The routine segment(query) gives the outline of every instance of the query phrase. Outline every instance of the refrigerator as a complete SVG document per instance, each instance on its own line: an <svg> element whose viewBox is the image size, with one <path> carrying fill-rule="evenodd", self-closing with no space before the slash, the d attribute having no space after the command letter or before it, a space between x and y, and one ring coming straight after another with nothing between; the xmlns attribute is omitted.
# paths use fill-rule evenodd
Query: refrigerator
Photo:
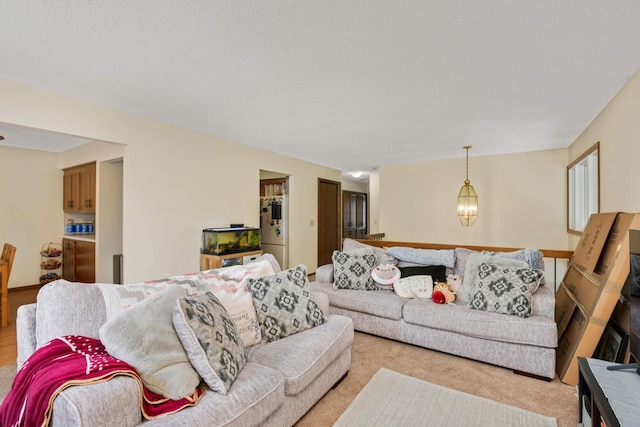
<svg viewBox="0 0 640 427"><path fill-rule="evenodd" d="M264 253L271 253L277 260L283 270L289 268L288 263L288 212L287 195L278 195L280 196L264 197L260 197L260 217L261 239L261 248Z"/></svg>

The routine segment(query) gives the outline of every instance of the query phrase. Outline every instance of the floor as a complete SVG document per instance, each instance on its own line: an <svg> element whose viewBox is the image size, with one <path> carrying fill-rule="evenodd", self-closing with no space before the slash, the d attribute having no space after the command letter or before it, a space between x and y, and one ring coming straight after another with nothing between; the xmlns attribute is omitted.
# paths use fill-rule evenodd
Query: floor
<svg viewBox="0 0 640 427"><path fill-rule="evenodd" d="M17 355L16 330L16 324L15 320L18 307L22 305L36 302L37 293L40 287L36 286L17 290L10 290L9 294L10 316L10 322L7 328L0 328L0 366L12 364L16 363Z"/></svg>

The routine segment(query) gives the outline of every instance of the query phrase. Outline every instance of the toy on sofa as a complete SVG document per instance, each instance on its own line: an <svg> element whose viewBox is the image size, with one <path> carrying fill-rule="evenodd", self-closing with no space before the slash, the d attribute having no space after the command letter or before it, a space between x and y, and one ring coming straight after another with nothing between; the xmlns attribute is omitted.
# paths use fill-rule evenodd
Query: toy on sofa
<svg viewBox="0 0 640 427"><path fill-rule="evenodd" d="M442 282L435 282L432 295L432 299L435 303L442 304L453 304L456 298L456 294L450 290L449 284Z"/></svg>
<svg viewBox="0 0 640 427"><path fill-rule="evenodd" d="M386 289L392 289L395 282L400 278L401 274L400 270L395 266L391 264L381 264L374 268L371 273L371 276L376 283L379 288Z"/></svg>
<svg viewBox="0 0 640 427"><path fill-rule="evenodd" d="M447 277L447 284L449 285L449 289L455 294L457 295L462 286L462 277L456 274L449 274Z"/></svg>

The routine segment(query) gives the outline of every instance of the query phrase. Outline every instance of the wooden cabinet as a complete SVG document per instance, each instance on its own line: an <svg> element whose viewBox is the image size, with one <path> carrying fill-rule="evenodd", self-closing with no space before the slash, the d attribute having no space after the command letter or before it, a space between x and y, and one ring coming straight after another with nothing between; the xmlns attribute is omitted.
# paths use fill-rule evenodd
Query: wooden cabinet
<svg viewBox="0 0 640 427"><path fill-rule="evenodd" d="M233 254L222 255L218 256L205 254L200 254L200 270L202 271L236 265L243 265L254 261L263 254L262 250L258 250L254 251L250 251Z"/></svg>
<svg viewBox="0 0 640 427"><path fill-rule="evenodd" d="M70 281L91 283L95 282L95 243L86 241L71 239L63 239L63 267L62 272L63 278Z"/></svg>
<svg viewBox="0 0 640 427"><path fill-rule="evenodd" d="M367 233L367 195L368 194L348 191L343 191L343 200L342 205L343 211L343 238L363 239Z"/></svg>
<svg viewBox="0 0 640 427"><path fill-rule="evenodd" d="M66 212L95 212L96 208L96 162L65 169L64 168L63 189L63 210Z"/></svg>

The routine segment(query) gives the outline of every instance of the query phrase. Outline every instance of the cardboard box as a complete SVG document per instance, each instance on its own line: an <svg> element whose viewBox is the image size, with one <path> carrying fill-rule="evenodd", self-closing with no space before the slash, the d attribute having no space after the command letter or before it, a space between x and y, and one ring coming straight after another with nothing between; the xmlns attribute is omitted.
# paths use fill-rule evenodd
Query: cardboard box
<svg viewBox="0 0 640 427"><path fill-rule="evenodd" d="M588 274L588 272L581 271L580 269L570 265L561 283L561 286L565 286L575 297L577 301L582 307L587 315L589 315L596 304L603 288L603 287L599 281L601 279Z"/></svg>
<svg viewBox="0 0 640 427"><path fill-rule="evenodd" d="M607 280L613 272L615 265L616 258L621 254L628 256L628 231L634 224L638 225L638 220L639 214L619 213L616 218L610 230L601 254L593 271Z"/></svg>
<svg viewBox="0 0 640 427"><path fill-rule="evenodd" d="M617 213L609 213L595 214L591 215L583 233L574 251L571 261L589 271L593 271L598 263L599 258L606 243L610 231L617 216Z"/></svg>
<svg viewBox="0 0 640 427"><path fill-rule="evenodd" d="M591 357L597 346L607 323L606 320L589 317L581 307L576 298L566 286L562 285L557 292L555 317L558 327L559 340L556 352L556 369L560 379L564 383L571 385L576 385L578 380L578 357Z"/></svg>

